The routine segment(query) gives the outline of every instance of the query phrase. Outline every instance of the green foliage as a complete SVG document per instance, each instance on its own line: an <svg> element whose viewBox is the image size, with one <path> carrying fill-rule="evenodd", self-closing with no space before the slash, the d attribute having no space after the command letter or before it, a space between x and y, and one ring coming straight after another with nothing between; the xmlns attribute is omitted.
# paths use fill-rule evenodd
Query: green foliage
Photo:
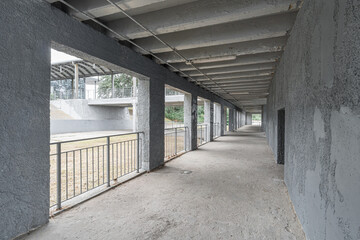
<svg viewBox="0 0 360 240"><path fill-rule="evenodd" d="M261 114L252 114L252 120L256 121L260 121L261 119Z"/></svg>
<svg viewBox="0 0 360 240"><path fill-rule="evenodd" d="M198 116L197 118L198 124L204 123L204 106L198 106L198 108L197 112Z"/></svg>
<svg viewBox="0 0 360 240"><path fill-rule="evenodd" d="M165 109L165 118L166 118L172 121L179 122L183 122L184 120L184 110L183 106L166 106Z"/></svg>
<svg viewBox="0 0 360 240"><path fill-rule="evenodd" d="M125 74L115 74L114 77L114 85L115 89L124 88L131 88L133 84L132 80L132 76ZM110 75L106 75L101 78L101 82L99 84L98 93L99 97L106 97L111 92L112 84L111 77Z"/></svg>

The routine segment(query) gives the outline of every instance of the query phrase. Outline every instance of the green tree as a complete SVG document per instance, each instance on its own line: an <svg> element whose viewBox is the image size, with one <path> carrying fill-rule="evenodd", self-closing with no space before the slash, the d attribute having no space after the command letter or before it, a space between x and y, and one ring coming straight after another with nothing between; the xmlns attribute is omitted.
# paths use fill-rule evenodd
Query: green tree
<svg viewBox="0 0 360 240"><path fill-rule="evenodd" d="M127 88L131 88L133 85L132 76L125 74L121 74L123 73L119 74L115 74L114 77L114 85L115 89ZM111 75L106 75L101 78L101 82L99 83L98 94L99 98L104 97L108 97L111 92L112 86Z"/></svg>
<svg viewBox="0 0 360 240"><path fill-rule="evenodd" d="M165 109L165 118L166 118L172 121L179 122L183 122L184 116L184 111L183 106L166 106Z"/></svg>
<svg viewBox="0 0 360 240"><path fill-rule="evenodd" d="M198 108L197 112L198 116L197 118L198 124L204 123L204 106L198 106Z"/></svg>

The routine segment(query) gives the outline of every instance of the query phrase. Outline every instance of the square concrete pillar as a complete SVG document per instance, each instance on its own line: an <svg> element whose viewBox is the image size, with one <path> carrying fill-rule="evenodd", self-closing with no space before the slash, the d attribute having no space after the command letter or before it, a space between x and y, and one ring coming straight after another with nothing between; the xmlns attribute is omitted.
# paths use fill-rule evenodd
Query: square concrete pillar
<svg viewBox="0 0 360 240"><path fill-rule="evenodd" d="M245 114L245 124L247 125L251 125L252 123L252 114L247 112Z"/></svg>
<svg viewBox="0 0 360 240"><path fill-rule="evenodd" d="M213 129L212 114L212 109L213 104L209 101L208 100L204 100L204 124L208 125L207 126L206 137L206 141L212 141L213 137L212 136Z"/></svg>
<svg viewBox="0 0 360 240"><path fill-rule="evenodd" d="M226 110L224 105L221 105L221 130L220 135L223 136L224 136L224 134L226 130L226 112L225 112Z"/></svg>
<svg viewBox="0 0 360 240"><path fill-rule="evenodd" d="M197 149L197 96L195 95L189 94L185 94L184 97L184 123L185 127L187 127L188 134L188 138L186 141L186 150L188 151Z"/></svg>
<svg viewBox="0 0 360 240"><path fill-rule="evenodd" d="M210 133L209 137L209 141L213 141L214 135L214 117L213 119L214 113L214 103L212 102L208 103L210 104L210 124L209 135Z"/></svg>
<svg viewBox="0 0 360 240"><path fill-rule="evenodd" d="M49 152L50 130L50 39L38 33L40 28L37 21L29 20L29 16L38 12L38 8L45 3L38 1L0 1L0 28L2 33L0 37L0 87L1 91L0 98L0 114L1 118L0 125L0 185L0 239L12 239L18 235L47 223L49 219L50 196L49 191L50 167Z"/></svg>
<svg viewBox="0 0 360 240"><path fill-rule="evenodd" d="M138 94L137 117L137 127L138 131L143 132L141 142L141 147L140 154L142 161L142 169L149 171L158 167L164 164L164 118L165 98L164 89L165 85L163 79L142 79L140 78L138 82Z"/></svg>
<svg viewBox="0 0 360 240"><path fill-rule="evenodd" d="M229 111L229 130L230 132L234 131L234 109L230 108Z"/></svg>
<svg viewBox="0 0 360 240"><path fill-rule="evenodd" d="M235 131L237 128L237 117L236 119L237 110L234 109L234 113L233 117L234 121L233 131Z"/></svg>
<svg viewBox="0 0 360 240"><path fill-rule="evenodd" d="M241 120L241 126L247 125L246 124L246 119L245 112L242 112L240 116Z"/></svg>
<svg viewBox="0 0 360 240"><path fill-rule="evenodd" d="M221 132L221 105L217 103L214 103L213 106L213 127L214 125L213 133L213 137L216 136L220 136Z"/></svg>

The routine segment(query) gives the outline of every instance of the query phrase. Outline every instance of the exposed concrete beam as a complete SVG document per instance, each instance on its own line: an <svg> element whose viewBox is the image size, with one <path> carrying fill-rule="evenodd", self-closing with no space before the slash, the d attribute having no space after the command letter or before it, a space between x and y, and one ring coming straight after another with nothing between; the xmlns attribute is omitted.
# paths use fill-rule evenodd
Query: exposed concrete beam
<svg viewBox="0 0 360 240"><path fill-rule="evenodd" d="M140 22L157 34L163 34L203 27L230 22L237 21L292 11L298 11L297 0L271 0L273 1L261 0L244 1L234 0L202 0L191 3L144 14L135 16L136 20ZM121 19L108 23L108 26L132 39L147 37L151 35L128 19Z"/></svg>
<svg viewBox="0 0 360 240"><path fill-rule="evenodd" d="M240 85L244 83L252 83L267 82L271 82L271 79L266 79L268 80L254 80L248 81L250 80L243 81L233 82L227 83L229 82L217 82L217 84L211 83L213 84L203 84L208 87L217 86L233 86Z"/></svg>
<svg viewBox="0 0 360 240"><path fill-rule="evenodd" d="M234 92L240 89L248 89L253 90L264 89L268 89L269 84L262 84L258 85L250 85L240 86L228 88L224 88L220 89L221 88L215 88L215 87L211 89L216 89L220 91L223 90L230 92Z"/></svg>
<svg viewBox="0 0 360 240"><path fill-rule="evenodd" d="M256 76L254 77L247 77L239 78L235 79L223 80L220 81L216 80L217 84L214 84L214 83L210 81L206 82L203 82L204 85L208 86L220 84L229 84L238 83L247 82L264 81L268 81L272 80L272 76Z"/></svg>
<svg viewBox="0 0 360 240"><path fill-rule="evenodd" d="M221 61L213 60L212 62L204 63L199 63L193 64L197 67L202 70L203 69L209 69L226 67L239 66L264 63L272 63L277 61L281 57L282 53L281 50L280 52L276 52L264 53L248 55L241 56L237 56L235 60L231 60ZM172 65L178 69L182 71L192 71L196 69L189 65L185 64L187 63L173 63Z"/></svg>
<svg viewBox="0 0 360 240"><path fill-rule="evenodd" d="M220 45L243 42L278 37L285 36L292 27L296 17L296 13L290 13L288 14L284 14L273 16L268 16L261 18L253 19L245 21L235 22L194 29L193 30L183 31L175 33L165 34L158 37L178 50L183 50ZM172 50L153 37L146 38L135 40L138 45L154 53L172 52ZM135 48L136 52L141 50Z"/></svg>
<svg viewBox="0 0 360 240"><path fill-rule="evenodd" d="M117 0L113 0L117 4L128 13L132 15L141 14L157 10L176 6L185 3L194 2L195 0L138 0L123 0L121 1ZM87 13L97 18L99 18L107 16L116 15L108 18L109 20L113 20L125 17L124 15L120 14L118 9L110 4L105 0L100 1L98 0L65 0L69 3L78 9ZM82 21L89 19L87 17L69 8L69 14ZM52 0L47 0L51 2L55 2Z"/></svg>
<svg viewBox="0 0 360 240"><path fill-rule="evenodd" d="M252 81L251 82L235 83L237 84L225 85L220 84L217 86L210 86L208 87L212 89L219 88L226 89L230 89L238 87L246 86L250 86L265 85L269 85L270 81L260 81L256 82Z"/></svg>
<svg viewBox="0 0 360 240"><path fill-rule="evenodd" d="M214 80L219 81L231 79L235 79L252 77L256 77L265 76L269 77L272 76L273 72L272 70L260 70L258 71L253 71L238 73L225 74L211 77L213 81ZM202 77L194 77L194 80L201 81L209 81L208 78Z"/></svg>
<svg viewBox="0 0 360 240"><path fill-rule="evenodd" d="M179 51L183 56L189 60L208 59L210 55L213 58L227 56L237 56L253 54L271 52L277 52L282 50L286 43L286 37L279 37L277 38L273 38L246 42L230 44L208 47ZM184 60L177 55L173 53L169 52L170 53L161 53L156 55L167 62L171 63L175 63L184 62Z"/></svg>
<svg viewBox="0 0 360 240"><path fill-rule="evenodd" d="M202 70L202 72L210 76L212 75L216 75L234 73L247 72L251 71L266 70L275 70L275 64L273 63L267 63L263 64L256 64L240 66L229 67L212 69L208 69ZM190 71L186 73L188 75L193 77L202 76L204 75L202 74L195 70L196 71ZM184 76L186 75L182 75L180 76Z"/></svg>

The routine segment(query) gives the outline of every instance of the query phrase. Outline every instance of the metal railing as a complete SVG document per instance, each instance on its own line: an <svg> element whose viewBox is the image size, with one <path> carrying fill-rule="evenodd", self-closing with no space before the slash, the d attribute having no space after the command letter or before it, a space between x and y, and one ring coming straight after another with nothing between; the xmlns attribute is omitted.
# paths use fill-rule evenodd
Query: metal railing
<svg viewBox="0 0 360 240"><path fill-rule="evenodd" d="M213 138L216 138L220 136L221 134L221 124L219 123L213 123Z"/></svg>
<svg viewBox="0 0 360 240"><path fill-rule="evenodd" d="M58 90L56 90L50 93L50 100L56 100L61 99L65 100L70 99L74 99L75 97L75 90L73 89L69 89L67 90L62 90L64 91ZM83 90L79 89L78 92L78 98L76 99L85 99L85 93Z"/></svg>
<svg viewBox="0 0 360 240"><path fill-rule="evenodd" d="M64 201L69 200L96 188L105 185L109 188L112 182L116 182L118 178L130 173L137 171L141 168L141 164L139 156L142 132L133 132L135 133L122 134L83 139L50 143L50 207L56 206L57 209L61 209L61 205Z"/></svg>
<svg viewBox="0 0 360 240"><path fill-rule="evenodd" d="M188 128L186 127L178 127L174 128L165 128L164 131L164 156L165 160L169 160L177 155L186 151L186 145L188 137Z"/></svg>
<svg viewBox="0 0 360 240"><path fill-rule="evenodd" d="M182 122L169 121L165 121L165 128L184 128L184 123Z"/></svg>
<svg viewBox="0 0 360 240"><path fill-rule="evenodd" d="M165 92L165 96L170 96L181 95L185 95L182 93L171 89L167 89L166 87Z"/></svg>
<svg viewBox="0 0 360 240"><path fill-rule="evenodd" d="M208 134L208 125L206 124L198 124L197 127L197 146L199 146L207 142L208 142L209 137Z"/></svg>
<svg viewBox="0 0 360 240"><path fill-rule="evenodd" d="M259 126L261 126L261 120L252 120L252 125Z"/></svg>
<svg viewBox="0 0 360 240"><path fill-rule="evenodd" d="M113 91L111 88L104 91L99 92L99 90L95 96L99 99L103 99L120 98L125 98L136 97L137 95L137 89L134 91L133 87L129 87L125 88L114 88L114 93L113 95ZM91 94L87 95L90 96L90 95Z"/></svg>

